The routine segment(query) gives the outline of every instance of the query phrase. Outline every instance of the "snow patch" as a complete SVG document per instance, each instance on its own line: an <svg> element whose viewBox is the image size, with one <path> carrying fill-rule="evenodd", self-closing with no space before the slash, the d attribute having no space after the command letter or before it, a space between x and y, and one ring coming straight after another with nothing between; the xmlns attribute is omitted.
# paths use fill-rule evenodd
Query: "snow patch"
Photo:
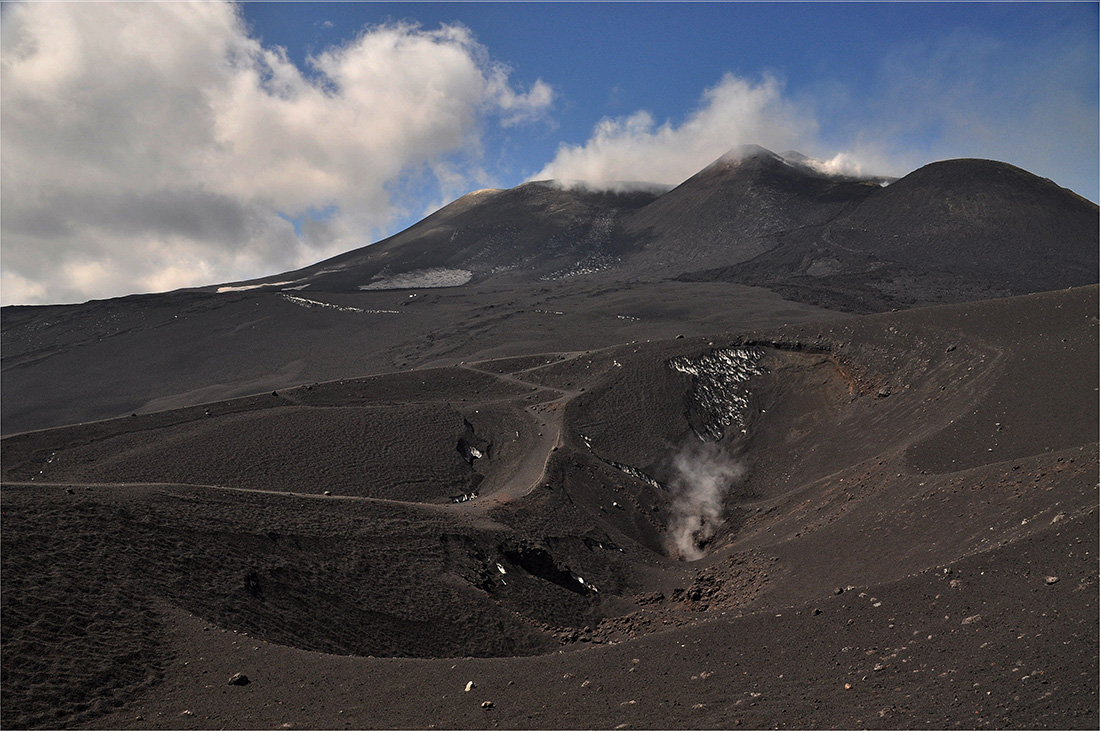
<svg viewBox="0 0 1100 731"><path fill-rule="evenodd" d="M467 284L473 277L473 272L468 270L437 267L389 275L367 284L358 286L360 290L380 290L422 288L440 288L461 286Z"/></svg>
<svg viewBox="0 0 1100 731"><path fill-rule="evenodd" d="M365 311L361 308L335 305L335 304L321 302L293 295L285 294L280 295L288 301L299 306L307 308L326 308L346 312L355 312L362 313Z"/></svg>
<svg viewBox="0 0 1100 731"><path fill-rule="evenodd" d="M703 440L719 441L730 426L745 431L745 415L749 400L749 394L745 384L751 378L763 372L758 363L763 353L754 348L729 348L714 351L694 359L685 357L672 359L667 363L672 369L692 376L693 384L692 397L705 413L704 433L699 435Z"/></svg>
<svg viewBox="0 0 1100 731"><path fill-rule="evenodd" d="M247 291L267 287L279 287L294 284L296 280L289 280L291 281L264 283L247 285L229 286L222 286L217 288L216 293L221 293Z"/></svg>

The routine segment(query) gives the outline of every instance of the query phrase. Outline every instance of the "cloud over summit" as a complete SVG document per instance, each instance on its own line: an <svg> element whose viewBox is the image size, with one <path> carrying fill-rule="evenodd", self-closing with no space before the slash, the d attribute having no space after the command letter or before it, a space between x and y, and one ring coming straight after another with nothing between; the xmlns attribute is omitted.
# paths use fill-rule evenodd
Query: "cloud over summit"
<svg viewBox="0 0 1100 731"><path fill-rule="evenodd" d="M407 202L393 198L408 176L428 176L446 187L462 183L486 124L513 126L539 119L554 101L553 89L540 80L523 90L509 82L509 68L494 61L466 27L446 24L434 30L403 22L369 27L341 46L324 49L299 69L281 49L250 36L236 5L215 3L38 3L5 8L0 96L3 155L3 303L72 301L243 278L300 265L368 242ZM298 218L323 209L335 210L320 236L298 236L284 217Z"/></svg>
<svg viewBox="0 0 1100 731"><path fill-rule="evenodd" d="M643 181L671 185L678 184L717 159L741 146L759 146L778 152L793 149L817 152L825 148L818 139L818 126L813 109L786 94L782 81L773 75L765 75L758 82L727 73L715 85L705 90L697 107L678 126L669 119L659 125L649 112L642 109L624 117L602 119L584 144L561 144L553 160L531 178L572 181L594 187L617 188L625 182ZM883 160L850 151L826 153L823 159L807 158L806 162L829 174L859 175L867 172L865 162L882 165Z"/></svg>
<svg viewBox="0 0 1100 731"><path fill-rule="evenodd" d="M737 145L754 144L777 150L803 146L812 139L816 126L807 113L783 95L783 84L772 75L755 82L726 73L718 83L704 92L697 108L678 125L668 121L658 124L649 112L641 110L622 117L602 119L584 144L561 144L553 160L531 178L538 179L578 180L597 187L614 185L617 181L641 181L669 184L678 184Z"/></svg>

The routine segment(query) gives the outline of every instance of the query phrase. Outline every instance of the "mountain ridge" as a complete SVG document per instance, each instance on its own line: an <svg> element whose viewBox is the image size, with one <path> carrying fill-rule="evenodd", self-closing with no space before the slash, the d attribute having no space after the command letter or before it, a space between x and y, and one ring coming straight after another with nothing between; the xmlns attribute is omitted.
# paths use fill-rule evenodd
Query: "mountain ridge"
<svg viewBox="0 0 1100 731"><path fill-rule="evenodd" d="M931 163L885 185L882 179L825 174L806 162L809 158L791 151L780 155L755 145L732 149L677 186L663 192L599 190L536 180L507 190L478 191L462 197L394 236L305 268L242 283L263 286L291 280L297 288L318 292L346 292L368 287L414 288L433 285L430 279L405 278L386 283L387 277L437 269L468 273L464 281L538 281L615 270L623 276L735 282L768 288L802 301L864 312L1092 284L1098 267L1098 207L1065 188L1006 163L965 158Z"/></svg>
<svg viewBox="0 0 1100 731"><path fill-rule="evenodd" d="M886 187L824 175L767 151L754 150L734 163L727 155L667 193L596 191L538 182L466 195L395 236L301 269L244 282L71 305L0 308L4 394L0 409L4 434L211 401L308 382L450 364L460 360L601 347L611 343L731 331L757 324L814 319L830 312L862 313L1009 296L1096 283L1098 208L1068 191L1006 163L959 160L928 165Z"/></svg>

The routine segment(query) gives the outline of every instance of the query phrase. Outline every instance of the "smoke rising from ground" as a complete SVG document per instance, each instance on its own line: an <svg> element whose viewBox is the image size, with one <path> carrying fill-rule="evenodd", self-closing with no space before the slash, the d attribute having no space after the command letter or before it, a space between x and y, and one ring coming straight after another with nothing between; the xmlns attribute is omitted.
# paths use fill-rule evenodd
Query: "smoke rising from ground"
<svg viewBox="0 0 1100 731"><path fill-rule="evenodd" d="M670 486L674 492L666 542L669 553L684 560L697 560L704 555L703 547L722 523L723 501L730 487L744 476L744 467L727 454L720 445L713 443L696 443L685 446L673 459L674 477Z"/></svg>

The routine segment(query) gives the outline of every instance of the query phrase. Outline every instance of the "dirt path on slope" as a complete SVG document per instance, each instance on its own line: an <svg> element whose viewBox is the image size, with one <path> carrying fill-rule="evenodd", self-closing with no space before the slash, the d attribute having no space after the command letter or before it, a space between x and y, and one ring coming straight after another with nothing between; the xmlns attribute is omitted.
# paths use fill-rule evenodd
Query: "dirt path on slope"
<svg viewBox="0 0 1100 731"><path fill-rule="evenodd" d="M585 351L545 354L562 358L514 373L499 373L476 367L491 360L466 363L457 366L528 390L527 396L506 398L498 401L515 401L535 395L550 396L538 399L522 408L529 424L524 433L516 433L521 443L521 453L507 463L495 465L482 483L479 498L462 503L438 503L398 500L385 498L239 487L205 483L140 481L85 482L77 480L67 481L8 481L4 485L81 489L85 488L158 489L167 491L176 488L187 488L270 495L291 498L318 500L358 501L423 510L441 516L474 520L485 527L500 527L486 517L489 510L527 495L545 479L548 462L553 451L560 445L565 405L582 391L556 388L523 378L521 374L576 359Z"/></svg>
<svg viewBox="0 0 1100 731"><path fill-rule="evenodd" d="M585 351L546 354L565 358L513 373L501 374L475 367L480 363L487 362L467 363L458 366L468 370L492 376L503 382L532 389L532 393L558 394L557 398L539 401L523 409L531 422L535 434L529 440L522 456L512 465L500 467L481 484L485 497L458 505L469 510L484 512L500 505L526 496L544 480L550 456L561 443L564 410L567 403L582 392L550 387L519 377L524 373L563 363L584 355Z"/></svg>

